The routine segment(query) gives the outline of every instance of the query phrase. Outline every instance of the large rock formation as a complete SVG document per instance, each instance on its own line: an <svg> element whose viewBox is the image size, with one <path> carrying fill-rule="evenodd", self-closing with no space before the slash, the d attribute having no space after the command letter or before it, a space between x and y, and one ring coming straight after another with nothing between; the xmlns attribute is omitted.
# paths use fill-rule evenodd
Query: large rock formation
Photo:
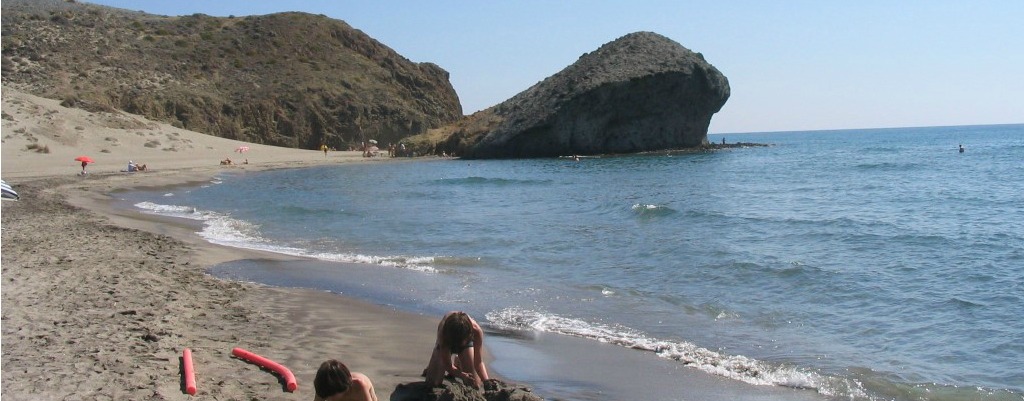
<svg viewBox="0 0 1024 401"><path fill-rule="evenodd" d="M317 148L321 143L340 148L372 138L387 143L462 119L462 108L446 71L431 63L414 63L342 21L303 13L285 13L260 16L216 18L204 15L169 17L61 0L5 0L2 4L2 84L36 95L65 101L67 106L96 110L119 109L207 134L259 143L302 148Z"/></svg>
<svg viewBox="0 0 1024 401"><path fill-rule="evenodd" d="M470 116L431 141L438 149L470 158L515 158L641 152L646 151L697 147L707 143L707 131L712 115L721 109L731 93L727 79L702 56L661 35L649 32L638 32L622 37L580 57L577 62L501 104Z"/></svg>

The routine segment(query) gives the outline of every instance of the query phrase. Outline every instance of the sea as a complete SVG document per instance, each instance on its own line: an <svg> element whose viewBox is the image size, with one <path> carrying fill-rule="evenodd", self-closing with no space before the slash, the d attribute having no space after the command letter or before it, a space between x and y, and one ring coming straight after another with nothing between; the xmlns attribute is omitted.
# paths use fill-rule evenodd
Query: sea
<svg viewBox="0 0 1024 401"><path fill-rule="evenodd" d="M1024 400L1024 124L708 135L711 142L765 144L697 152L658 152L636 155L515 160L416 159L409 161L358 163L256 172L227 171L203 185L116 194L120 202L141 212L192 220L199 235L212 243L291 255L290 261L246 260L217 265L210 274L232 279L329 291L414 313L439 316L447 310L464 310L486 326L498 374L534 385L537 393L550 399L690 399L684 384L696 377L732 388L768 389L772 399L883 400Z"/></svg>

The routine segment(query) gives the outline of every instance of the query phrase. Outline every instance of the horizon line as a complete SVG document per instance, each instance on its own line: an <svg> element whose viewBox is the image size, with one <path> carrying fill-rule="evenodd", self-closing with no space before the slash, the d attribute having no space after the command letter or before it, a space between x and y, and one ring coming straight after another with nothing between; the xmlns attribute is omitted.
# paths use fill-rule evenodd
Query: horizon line
<svg viewBox="0 0 1024 401"><path fill-rule="evenodd" d="M1015 123L992 123L970 124L937 125L915 126L901 126L879 127L843 128L808 129L790 130L749 131L742 132L738 131L731 132L709 133L706 135L732 135L755 134L784 133L838 132L845 131L878 130L889 130L915 128L943 128L966 127L1001 126L1024 125L1024 122L1019 122Z"/></svg>

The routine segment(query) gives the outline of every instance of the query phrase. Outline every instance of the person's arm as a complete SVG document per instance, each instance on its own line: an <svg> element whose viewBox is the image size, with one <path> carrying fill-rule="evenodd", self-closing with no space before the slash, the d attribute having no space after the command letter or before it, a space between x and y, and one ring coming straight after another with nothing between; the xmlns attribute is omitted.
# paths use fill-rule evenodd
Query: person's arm
<svg viewBox="0 0 1024 401"><path fill-rule="evenodd" d="M450 347L452 345L446 345L442 343L443 331L444 324L448 320L449 316L457 312L448 312L442 318L438 325L436 342L435 346L437 351L441 355L441 359L444 365L444 374L450 374L457 377L461 376L461 373L458 367L454 364Z"/></svg>
<svg viewBox="0 0 1024 401"><path fill-rule="evenodd" d="M474 343L474 358L473 365L477 379L481 385L483 381L489 380L489 376L483 360L483 348L484 336L482 328L477 323L475 320L471 319L473 327Z"/></svg>
<svg viewBox="0 0 1024 401"><path fill-rule="evenodd" d="M431 357L427 367L424 371L424 375L428 384L432 386L436 386L441 385L446 374L451 373L457 376L458 371L452 363L452 356L449 348L442 345L442 332L444 324L451 312L448 312L441 320L438 324L436 340L435 345L431 353Z"/></svg>
<svg viewBox="0 0 1024 401"><path fill-rule="evenodd" d="M457 372L451 362L451 355L450 351L442 349L441 344L437 344L432 352L430 360L427 367L423 373L428 384L432 386L436 386L441 385L445 376L449 372ZM446 357L448 361L444 361Z"/></svg>

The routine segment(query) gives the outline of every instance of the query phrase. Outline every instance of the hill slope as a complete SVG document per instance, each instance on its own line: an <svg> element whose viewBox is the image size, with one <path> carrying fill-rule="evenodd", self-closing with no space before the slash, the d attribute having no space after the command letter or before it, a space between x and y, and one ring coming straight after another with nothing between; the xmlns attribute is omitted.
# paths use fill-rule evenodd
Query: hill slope
<svg viewBox="0 0 1024 401"><path fill-rule="evenodd" d="M322 142L341 149L371 138L387 143L461 119L461 105L444 69L430 63L414 63L344 22L320 15L284 13L259 16L218 18L199 14L179 17L159 16L101 6L54 0L7 0L2 3L2 84L39 96L62 100L64 105L94 110L119 109L195 131L257 143L300 148L317 148Z"/></svg>

